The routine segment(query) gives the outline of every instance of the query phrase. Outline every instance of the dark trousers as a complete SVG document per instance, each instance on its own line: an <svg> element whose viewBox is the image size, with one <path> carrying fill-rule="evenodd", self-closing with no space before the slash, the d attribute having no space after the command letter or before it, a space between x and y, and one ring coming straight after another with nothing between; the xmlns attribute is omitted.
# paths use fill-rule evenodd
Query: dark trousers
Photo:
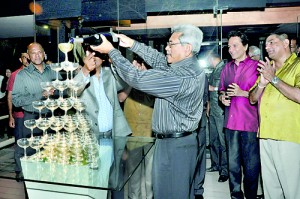
<svg viewBox="0 0 300 199"><path fill-rule="evenodd" d="M220 115L218 116L214 115L210 115L209 120L210 118L209 127L209 135L210 145L211 163L211 167L216 168L219 170L219 174L221 175L228 176L227 152L225 140L225 135L223 126L224 120L224 115Z"/></svg>
<svg viewBox="0 0 300 199"><path fill-rule="evenodd" d="M16 145L15 152L14 156L16 165L15 170L16 173L18 173L22 171L21 166L20 158L24 156L24 149ZM29 138L31 135L31 130L25 127L24 122L19 126L22 126L17 128L22 128L22 137L25 138ZM38 114L32 114L25 111L24 114L24 121L27 120L32 119L36 119L38 118ZM26 154L29 155L31 155L35 153L36 152L33 148L29 147L26 150ZM34 132L34 135L42 135L42 130L41 130L36 127L33 132Z"/></svg>
<svg viewBox="0 0 300 199"><path fill-rule="evenodd" d="M15 120L15 124L14 133L15 141L16 143L18 139L23 138L24 138L23 131L24 122L24 118L14 118ZM24 149L23 149L16 145L16 147L14 153L14 157L16 165L15 166L15 172L17 172L17 173L21 171L21 166L20 161L19 159L22 154L21 154Z"/></svg>
<svg viewBox="0 0 300 199"><path fill-rule="evenodd" d="M13 131L14 136L16 141L19 139L24 137L23 132L24 118L14 118L15 122L15 127Z"/></svg>
<svg viewBox="0 0 300 199"><path fill-rule="evenodd" d="M153 160L153 168L152 172L153 176L153 183L154 199L194 199L194 190L193 177L195 172L197 151L198 146L197 141L197 137L196 133L191 134L191 135L179 138L175 138L157 139L155 143L155 148Z"/></svg>
<svg viewBox="0 0 300 199"><path fill-rule="evenodd" d="M225 133L227 145L229 172L229 185L232 199L244 199L244 195L246 199L255 199L256 197L258 185L258 180L260 169L259 141L257 137L257 133L255 132L236 131L225 129ZM243 178L244 186L244 194L241 189L242 175L242 170L243 168L244 180Z"/></svg>
<svg viewBox="0 0 300 199"><path fill-rule="evenodd" d="M194 189L195 195L203 195L204 191L203 185L204 185L206 169L206 127L207 122L206 111L204 111L201 118L200 122L200 126L199 128L197 138L198 136L198 150L197 161L197 165L195 173L194 184Z"/></svg>

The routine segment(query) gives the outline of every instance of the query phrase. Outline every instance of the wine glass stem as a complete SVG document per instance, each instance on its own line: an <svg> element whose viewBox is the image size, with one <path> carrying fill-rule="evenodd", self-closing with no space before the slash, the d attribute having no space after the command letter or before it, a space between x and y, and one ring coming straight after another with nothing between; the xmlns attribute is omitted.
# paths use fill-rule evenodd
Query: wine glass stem
<svg viewBox="0 0 300 199"><path fill-rule="evenodd" d="M77 91L78 90L74 89L74 98L77 99Z"/></svg>
<svg viewBox="0 0 300 199"><path fill-rule="evenodd" d="M56 71L56 81L58 81L58 71Z"/></svg>
<svg viewBox="0 0 300 199"><path fill-rule="evenodd" d="M24 148L24 158L27 159L26 148Z"/></svg>
<svg viewBox="0 0 300 199"><path fill-rule="evenodd" d="M31 140L33 137L33 129L31 129Z"/></svg>
<svg viewBox="0 0 300 199"><path fill-rule="evenodd" d="M68 62L68 55L69 54L65 53L65 62Z"/></svg>
<svg viewBox="0 0 300 199"><path fill-rule="evenodd" d="M41 113L41 109L39 112L39 120L43 119L42 118Z"/></svg>

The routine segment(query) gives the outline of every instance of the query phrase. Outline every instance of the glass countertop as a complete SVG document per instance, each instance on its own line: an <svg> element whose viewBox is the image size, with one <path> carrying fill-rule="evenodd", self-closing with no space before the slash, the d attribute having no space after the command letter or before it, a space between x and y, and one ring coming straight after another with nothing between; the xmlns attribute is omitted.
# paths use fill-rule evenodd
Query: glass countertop
<svg viewBox="0 0 300 199"><path fill-rule="evenodd" d="M115 137L112 139L105 139L104 144L100 144L99 147L98 168L90 168L90 165L73 165L51 162L36 161L31 156L27 159L21 159L22 168L24 177L24 181L67 186L87 188L93 189L110 190L118 191L122 189L153 146L155 141L155 138L145 137ZM0 171L0 178L15 179L15 173L12 169L4 171Z"/></svg>

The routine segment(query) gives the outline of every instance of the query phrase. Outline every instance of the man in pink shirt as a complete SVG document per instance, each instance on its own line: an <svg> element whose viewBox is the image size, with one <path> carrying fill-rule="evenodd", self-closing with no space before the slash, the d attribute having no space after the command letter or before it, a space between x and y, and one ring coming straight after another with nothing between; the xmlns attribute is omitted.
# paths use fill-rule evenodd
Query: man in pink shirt
<svg viewBox="0 0 300 199"><path fill-rule="evenodd" d="M225 132L225 137L227 148L228 159L229 181L230 190L232 199L244 199L244 194L247 199L252 199L256 198L260 168L259 143L257 138L258 122L258 111L256 105L251 105L248 98L250 89L256 82L258 75L257 69L258 61L254 60L247 56L248 40L246 35L240 32L233 31L228 34L228 42L229 52L233 60L226 64L221 73L219 90L220 92L219 100L225 105L225 118L224 122ZM241 188L242 176L242 170L244 175L244 193Z"/></svg>
<svg viewBox="0 0 300 199"><path fill-rule="evenodd" d="M14 129L15 144L18 139L19 139L24 137L22 131L23 133L24 118L24 114L22 108L17 108L13 106L12 101L12 94L13 86L15 79L16 76L18 72L29 65L29 57L27 53L21 53L21 58L20 56L19 60L22 64L21 67L12 73L8 81L7 87L8 97L7 95L9 114L9 126ZM15 158L16 164L16 166L15 171L17 175L16 178L20 177L18 176L21 171L20 159L16 158ZM19 147L17 146L15 150L15 154L19 152ZM15 157L20 157L18 156L14 155L16 156Z"/></svg>

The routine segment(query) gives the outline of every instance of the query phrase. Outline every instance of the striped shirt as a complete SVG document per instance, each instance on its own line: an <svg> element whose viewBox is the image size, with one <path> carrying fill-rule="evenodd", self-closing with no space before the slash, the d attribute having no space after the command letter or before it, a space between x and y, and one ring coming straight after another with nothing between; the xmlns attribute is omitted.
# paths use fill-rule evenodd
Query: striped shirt
<svg viewBox="0 0 300 199"><path fill-rule="evenodd" d="M32 103L33 101L42 100L46 99L42 96L43 90L40 84L42 82L52 81L56 79L56 72L51 69L48 65L44 64L44 71L41 73L31 62L30 65L17 73L14 84L12 92L12 101L15 107L22 107L25 111L32 112L38 112L38 110L33 108ZM48 112L48 110L44 108L42 111L42 113ZM58 77L61 79L61 76Z"/></svg>
<svg viewBox="0 0 300 199"><path fill-rule="evenodd" d="M132 64L125 58L121 54L117 49L110 50L109 54L118 73L123 80L131 86L138 90L140 90L156 97L152 119L152 129L154 132L167 134L171 133L189 131L193 131L197 129L200 118L201 119L203 108L203 96L205 80L205 73L199 66L196 56L188 58L174 64L168 65L165 55L150 47L138 42L135 42L131 49L134 52L144 59L147 64L152 67L152 69L141 71L132 66Z"/></svg>

